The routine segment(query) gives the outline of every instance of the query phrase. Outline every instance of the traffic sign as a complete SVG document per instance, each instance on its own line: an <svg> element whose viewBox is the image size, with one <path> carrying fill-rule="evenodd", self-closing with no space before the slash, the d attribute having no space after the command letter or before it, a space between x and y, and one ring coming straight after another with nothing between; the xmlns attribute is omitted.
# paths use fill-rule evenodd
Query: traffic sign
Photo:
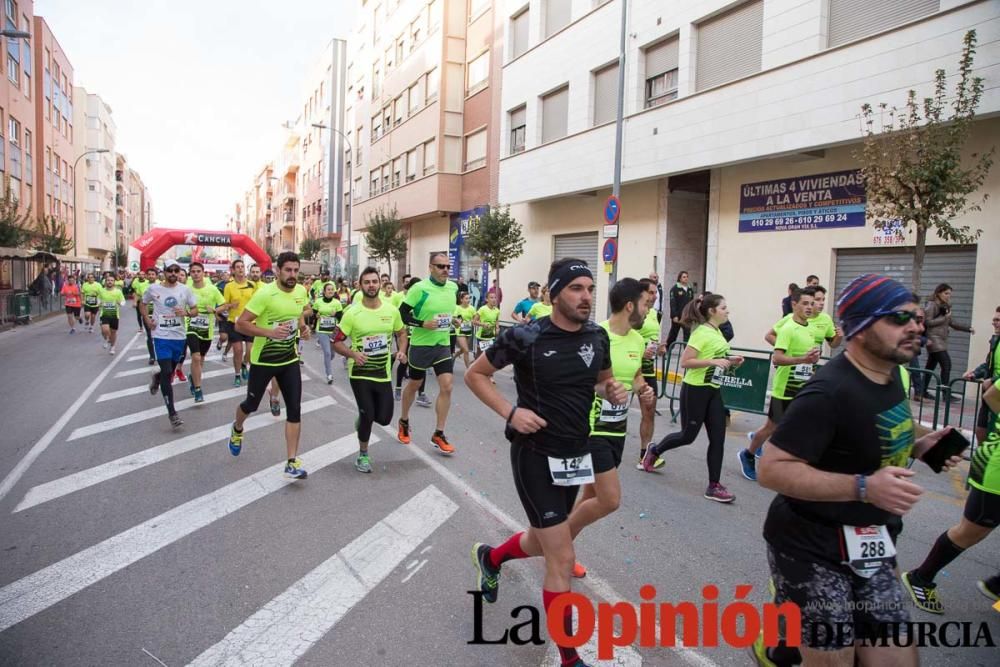
<svg viewBox="0 0 1000 667"><path fill-rule="evenodd" d="M613 238L606 239L603 248L602 255L604 262L614 262L617 257L617 241Z"/></svg>
<svg viewBox="0 0 1000 667"><path fill-rule="evenodd" d="M621 207L619 198L614 195L612 195L606 200L603 213L605 222L607 224L616 224L620 215L620 209Z"/></svg>
<svg viewBox="0 0 1000 667"><path fill-rule="evenodd" d="M139 266L139 262L138 262L134 260L130 262L129 266L129 270L133 272L138 271L140 267Z"/></svg>
<svg viewBox="0 0 1000 667"><path fill-rule="evenodd" d="M618 235L618 224L608 225L607 224L603 226L602 233L603 238L607 239L610 238L616 238Z"/></svg>

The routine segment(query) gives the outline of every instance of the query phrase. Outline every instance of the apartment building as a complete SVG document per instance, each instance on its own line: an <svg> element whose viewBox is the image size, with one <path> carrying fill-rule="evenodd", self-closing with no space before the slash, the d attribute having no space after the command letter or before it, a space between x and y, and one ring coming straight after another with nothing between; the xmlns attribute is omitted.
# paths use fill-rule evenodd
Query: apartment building
<svg viewBox="0 0 1000 667"><path fill-rule="evenodd" d="M921 98L931 91L935 69L944 68L954 78L966 30L978 30L976 69L986 86L971 146L977 148L1000 144L1000 61L1000 16L996 2L961 0L897 0L875 3L864 0L715 0L644 2L636 0L505 0L496 4L504 32L498 201L510 203L529 240L524 255L504 272L505 291L518 293L529 280L544 278L546 265L555 257L575 254L598 268L605 234L617 233L619 276L645 276L655 269L668 287L679 270L688 270L697 286L725 294L734 318L737 344L755 348L776 317L788 283L816 273L834 293L862 271L886 272L910 282L913 238L898 239L865 226L863 190L852 189L859 162L852 156L861 138L859 111L863 103L901 105L911 87ZM939 281L955 287L955 318L985 328L996 305L996 293L983 288L1000 281L1000 229L994 223L1000 173L995 167L983 189L990 197L983 209L956 222L985 230L977 245L959 246L931 237L921 290L925 296ZM616 233L603 228L602 212L613 178L621 3L627 2L621 219ZM951 346L956 369L985 355L988 337L953 332ZM806 188L801 204L774 202L779 213L760 213L770 205L760 192ZM608 280L598 280L598 317L604 317ZM508 299L501 310L508 317L515 300ZM850 198L851 206L837 208L838 197Z"/></svg>
<svg viewBox="0 0 1000 667"><path fill-rule="evenodd" d="M83 228L76 229L74 225L75 197L75 179L73 67L43 17L35 16L32 43L35 61L42 74L35 77L34 86L36 130L34 152L39 158L34 169L37 184L44 183L44 187L34 188L35 210L41 215L52 216L66 225L75 243L74 253L81 253L87 242ZM25 153L25 165L32 161ZM26 178L24 187L30 187Z"/></svg>
<svg viewBox="0 0 1000 667"><path fill-rule="evenodd" d="M35 200L33 164L33 156L36 150L34 139L36 135L35 98L32 76L34 71L29 40L5 37L0 39L4 49L4 56L0 61L0 155L0 173L9 184L11 194L21 205L22 210L30 210L35 214L40 208ZM5 29L30 31L33 23L33 2L25 0L19 3L12 0L5 0L3 4L3 24Z"/></svg>
<svg viewBox="0 0 1000 667"><path fill-rule="evenodd" d="M368 261L362 239L368 216L394 208L409 232L409 256L392 270L396 276L409 270L417 274L425 272L430 251L447 250L452 254L453 275L481 275L482 261L463 252L462 223L473 210L493 202L497 183L496 150L499 144L499 59L501 33L493 2L486 0L369 0L363 3L349 44L345 126L354 146L351 220L362 261Z"/></svg>
<svg viewBox="0 0 1000 667"><path fill-rule="evenodd" d="M102 261L102 268L111 268L111 253L115 250L116 188L116 126L113 119L111 107L97 94L89 93L84 87L75 86L73 99L78 100L74 110L74 155L84 157L77 164L77 176L79 180L75 193L75 204L81 244L73 252L79 256L87 256Z"/></svg>

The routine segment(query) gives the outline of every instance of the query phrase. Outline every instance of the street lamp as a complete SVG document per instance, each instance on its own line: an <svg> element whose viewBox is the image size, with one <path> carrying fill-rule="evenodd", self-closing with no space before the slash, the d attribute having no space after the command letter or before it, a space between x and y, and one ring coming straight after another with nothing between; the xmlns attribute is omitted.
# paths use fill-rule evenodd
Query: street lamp
<svg viewBox="0 0 1000 667"><path fill-rule="evenodd" d="M92 149L80 154L75 160L73 164L73 190L74 196L73 217L75 249L79 256L80 251L79 244L80 239L77 226L77 214L78 204L75 197L76 191L77 166L80 159L90 154L110 153L110 149ZM117 273L117 224L116 222L115 245L115 270ZM7 32L17 32L15 31L0 31L0 36Z"/></svg>
<svg viewBox="0 0 1000 667"><path fill-rule="evenodd" d="M348 165L348 199L350 207L347 223L347 271L348 277L353 277L352 266L352 221L354 208L353 203L353 164L356 158L349 139L343 132L322 123L311 123L312 127L329 130L337 134L347 145L348 150L352 153L352 158ZM330 171L333 171L335 153L334 148L333 141L330 142ZM332 206L328 205L328 214L332 215ZM334 193L330 192L330 200L334 198ZM342 206L342 202L337 202L337 206Z"/></svg>

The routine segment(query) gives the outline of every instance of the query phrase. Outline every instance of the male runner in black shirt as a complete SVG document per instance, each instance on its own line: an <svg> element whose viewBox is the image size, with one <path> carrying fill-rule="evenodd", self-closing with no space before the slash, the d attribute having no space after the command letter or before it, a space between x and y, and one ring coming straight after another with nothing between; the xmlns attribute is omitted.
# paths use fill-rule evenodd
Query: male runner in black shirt
<svg viewBox="0 0 1000 667"><path fill-rule="evenodd" d="M515 485L531 526L495 548L482 544L474 544L472 556L478 575L478 585L487 603L496 601L501 564L508 560L542 555L546 561L542 600L547 611L560 594L570 591L571 572L575 561L573 538L585 527L585 518L572 511L580 485L594 483L594 466L587 446L590 427L589 416L595 393L615 404L627 403L628 391L612 376L609 339L606 331L589 320L593 302L594 276L583 260L568 258L554 262L549 270L548 285L553 307L551 316L501 332L493 346L477 359L466 373L466 383L479 399L507 420L506 434L511 443L510 453ZM490 381L494 372L513 364L518 398L513 406ZM586 667L573 648L559 646L562 665ZM571 610L567 608L563 619L564 627L571 633Z"/></svg>

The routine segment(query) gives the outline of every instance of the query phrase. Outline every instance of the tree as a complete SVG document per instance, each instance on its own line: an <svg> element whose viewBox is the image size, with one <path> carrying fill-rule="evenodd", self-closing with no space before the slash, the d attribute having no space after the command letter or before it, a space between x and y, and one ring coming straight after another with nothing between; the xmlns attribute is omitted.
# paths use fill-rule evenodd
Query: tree
<svg viewBox="0 0 1000 667"><path fill-rule="evenodd" d="M391 279L392 271L392 259L397 261L406 256L408 241L401 222L397 215L397 210L395 206L390 209L381 206L374 214L368 215L366 221L365 243L370 257L380 263L385 260L389 267L388 272Z"/></svg>
<svg viewBox="0 0 1000 667"><path fill-rule="evenodd" d="M43 216L36 223L35 232L36 246L40 249L55 254L66 254L74 247L75 242L68 237L66 225L53 216Z"/></svg>
<svg viewBox="0 0 1000 667"><path fill-rule="evenodd" d="M114 251L112 252L111 257L112 267L123 268L127 267L127 247L119 243Z"/></svg>
<svg viewBox="0 0 1000 667"><path fill-rule="evenodd" d="M983 231L953 224L953 219L965 213L980 210L988 195L970 203L968 198L982 186L992 164L995 147L970 154L970 165L963 167L962 156L983 91L983 78L972 75L977 33L972 30L965 34L957 81L949 115L945 69L940 69L935 72L933 96L918 102L915 90L910 90L903 111L883 103L878 104L879 128L875 128L875 111L869 103L861 106L864 140L854 157L860 161L867 196L866 217L879 229L897 227L900 232L915 231L912 290L919 292L928 231L932 231L942 240L964 243L975 242Z"/></svg>
<svg viewBox="0 0 1000 667"><path fill-rule="evenodd" d="M523 254L525 242L522 232L522 227L510 213L510 208L508 204L502 208L492 205L485 214L471 218L468 224L468 230L464 235L466 248L472 253L477 254L495 270L494 284L499 297L500 281L500 269L505 268L514 260Z"/></svg>
<svg viewBox="0 0 1000 667"><path fill-rule="evenodd" d="M306 260L314 260L322 249L322 242L312 234L311 230L308 230L305 237L300 243L299 252L301 259Z"/></svg>
<svg viewBox="0 0 1000 667"><path fill-rule="evenodd" d="M31 210L30 204L24 212L19 212L19 205L12 195L9 178L5 177L3 181L3 192L0 198L0 247L22 247L32 238Z"/></svg>

